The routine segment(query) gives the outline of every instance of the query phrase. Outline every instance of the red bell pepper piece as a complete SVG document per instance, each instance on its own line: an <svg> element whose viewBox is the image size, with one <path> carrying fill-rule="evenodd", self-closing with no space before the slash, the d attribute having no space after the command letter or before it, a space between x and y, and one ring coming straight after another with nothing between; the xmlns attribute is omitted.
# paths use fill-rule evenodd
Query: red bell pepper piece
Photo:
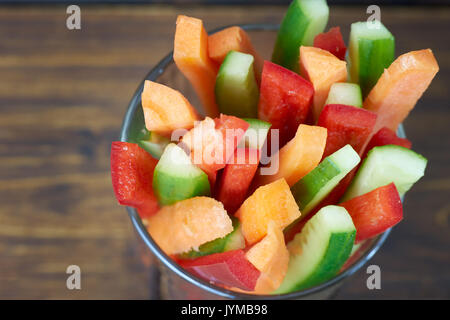
<svg viewBox="0 0 450 320"><path fill-rule="evenodd" d="M357 197L340 204L340 205L346 209L352 218L357 231L356 232L355 242L359 242L366 239L373 237L383 232L392 227L402 220L403 214L402 205L399 194L393 182L388 185L380 187L370 192Z"/></svg>
<svg viewBox="0 0 450 320"><path fill-rule="evenodd" d="M390 144L402 146L409 149L412 147L412 142L407 139L398 137L395 132L390 129L386 127L383 127L372 137L366 148L364 157L366 156L368 151L375 147L379 146L390 145Z"/></svg>
<svg viewBox="0 0 450 320"><path fill-rule="evenodd" d="M220 117L214 119L216 129L222 134L224 141L224 153L223 157L224 161L222 168L224 168L226 164L233 156L238 145L239 145L240 141L249 127L249 123L237 117L228 115L220 114Z"/></svg>
<svg viewBox="0 0 450 320"><path fill-rule="evenodd" d="M360 156L368 149L366 146L375 125L377 117L374 113L357 107L342 105L328 105L324 107L317 124L327 128L328 132L326 145L323 158L336 151L345 145L350 144ZM348 173L331 192L314 210L313 214L325 206L330 205L335 205L344 194L351 182L359 167L359 165Z"/></svg>
<svg viewBox="0 0 450 320"><path fill-rule="evenodd" d="M258 108L258 117L262 120L272 123L271 129L279 129L280 148L295 136L297 129L300 124L305 123L310 113L314 93L314 89L311 83L296 73L284 68L269 61L265 61L262 73L262 77L260 89L260 98Z"/></svg>
<svg viewBox="0 0 450 320"><path fill-rule="evenodd" d="M157 199L153 192L152 184L154 168L158 162L150 154L136 144L126 142L114 141L111 146L111 173L113 188L118 202L123 205L131 206L137 209L141 218L146 218L157 212L159 208Z"/></svg>
<svg viewBox="0 0 450 320"><path fill-rule="evenodd" d="M314 40L313 46L328 51L334 55L341 60L345 60L346 48L340 29L340 27L332 27L329 31L325 33L321 33L316 36Z"/></svg>
<svg viewBox="0 0 450 320"><path fill-rule="evenodd" d="M212 254L191 260L180 260L178 261L181 266L188 271L208 281L211 281L229 287L235 287L249 291L253 291L261 272L249 262L245 256L245 252L241 249L239 250L234 250L221 253Z"/></svg>
<svg viewBox="0 0 450 320"><path fill-rule="evenodd" d="M217 199L223 203L225 208L229 214L233 214L241 205L245 199L249 188L258 167L260 154L259 150L246 148L244 149L236 149L234 156L233 161L226 165L223 171L218 184Z"/></svg>
<svg viewBox="0 0 450 320"><path fill-rule="evenodd" d="M325 105L319 117L317 125L323 127L327 128L327 140L323 158L327 157L347 144L351 145L357 153L361 154L372 132L375 125L377 116L375 113L359 108L352 106L336 104Z"/></svg>

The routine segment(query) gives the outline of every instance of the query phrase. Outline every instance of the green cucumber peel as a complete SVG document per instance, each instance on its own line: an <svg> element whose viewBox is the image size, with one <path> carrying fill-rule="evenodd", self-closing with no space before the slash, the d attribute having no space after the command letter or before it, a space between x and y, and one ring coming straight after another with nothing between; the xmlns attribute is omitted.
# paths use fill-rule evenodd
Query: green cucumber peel
<svg viewBox="0 0 450 320"><path fill-rule="evenodd" d="M427 163L427 159L421 155L409 149L395 145L386 145L384 146L376 147L369 151L366 158L362 163L351 184L341 200L343 202L364 194L369 192L377 188L393 182L398 190L400 196L404 195L424 174Z"/></svg>
<svg viewBox="0 0 450 320"><path fill-rule="evenodd" d="M220 112L239 117L256 117L259 97L259 91L254 72L254 57L251 55L234 51L230 51L225 58L219 70L216 80L215 89L216 101L219 107Z"/></svg>
<svg viewBox="0 0 450 320"><path fill-rule="evenodd" d="M190 158L181 147L171 143L165 149L154 170L153 183L153 188L158 200L161 205L169 205L179 201L198 196L210 196L210 186L208 176L199 168L193 165Z"/></svg>
<svg viewBox="0 0 450 320"><path fill-rule="evenodd" d="M134 141L143 149L152 155L156 159L160 159L161 156L166 146L170 143L170 139L155 133L149 131L144 127L137 135Z"/></svg>
<svg viewBox="0 0 450 320"><path fill-rule="evenodd" d="M246 147L252 149L256 149L261 150L263 147L267 137L271 124L267 122L258 119L250 118L243 118L249 125L249 126L241 140L237 148L242 148Z"/></svg>
<svg viewBox="0 0 450 320"><path fill-rule="evenodd" d="M323 208L306 223L303 229L288 245L290 256L287 273L281 285L274 293L279 294L288 293L305 289L322 283L330 279L336 275L349 257L353 246L356 233L356 230L351 217L343 207L333 206L328 206Z"/></svg>
<svg viewBox="0 0 450 320"><path fill-rule="evenodd" d="M356 83L360 84L363 96L365 97L375 85L382 74L385 68L388 68L395 58L395 40L393 36L389 31L379 20L375 25L369 22L356 22L351 25L350 42L348 54L348 61L350 81Z"/></svg>
<svg viewBox="0 0 450 320"><path fill-rule="evenodd" d="M299 50L300 46L312 46L316 35L323 32L327 24L329 15L329 8L325 0L295 0L292 1L280 26L272 57L273 62L298 73L299 71Z"/></svg>
<svg viewBox="0 0 450 320"><path fill-rule="evenodd" d="M353 106L358 107L362 107L363 103L361 89L359 85L354 83L335 83L331 86L325 105L330 104L340 104Z"/></svg>
<svg viewBox="0 0 450 320"><path fill-rule="evenodd" d="M139 146L146 151L156 159L160 159L164 150L165 146L159 144L144 140L139 140L138 143Z"/></svg>
<svg viewBox="0 0 450 320"><path fill-rule="evenodd" d="M346 145L329 156L324 159L319 165L291 187L292 193L299 207L302 214L301 219L305 218L311 210L325 198L350 171L357 166L360 161L360 157L350 145Z"/></svg>

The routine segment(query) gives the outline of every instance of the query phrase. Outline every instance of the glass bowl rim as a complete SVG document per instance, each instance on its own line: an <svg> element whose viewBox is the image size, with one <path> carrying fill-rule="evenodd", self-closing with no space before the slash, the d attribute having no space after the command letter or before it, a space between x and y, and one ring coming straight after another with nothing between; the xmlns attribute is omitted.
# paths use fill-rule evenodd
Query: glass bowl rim
<svg viewBox="0 0 450 320"><path fill-rule="evenodd" d="M303 290L285 294L267 295L259 295L237 292L217 286L190 273L179 266L176 262L163 252L151 237L147 231L135 209L127 206L127 210L133 226L141 238L154 255L171 271L189 283L210 293L222 298L237 299L273 300L306 298L311 295L327 289L342 281L356 272L371 259L384 243L392 229L387 230L376 239L372 240L373 242L364 255L360 257L348 268L331 279L316 286ZM164 71L169 64L173 63L173 50L163 58L146 76L141 82L134 94L127 108L121 129L120 140L124 142L128 141L128 132L137 108L140 104L140 98L143 88L145 80L155 81ZM210 33L216 32L231 26L238 26L248 31L276 31L280 28L278 24L233 24L212 30ZM405 137L402 125L399 130L399 136Z"/></svg>

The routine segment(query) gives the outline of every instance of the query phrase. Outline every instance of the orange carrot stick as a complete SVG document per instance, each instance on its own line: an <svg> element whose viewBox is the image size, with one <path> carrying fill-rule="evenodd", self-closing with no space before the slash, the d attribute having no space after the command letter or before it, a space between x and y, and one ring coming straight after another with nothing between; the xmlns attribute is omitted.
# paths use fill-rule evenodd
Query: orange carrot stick
<svg viewBox="0 0 450 320"><path fill-rule="evenodd" d="M179 15L177 19L174 46L174 52L173 56L176 64L179 69L190 82L202 102L206 115L213 118L217 117L219 113L214 94L215 81L218 69L214 62L208 57L208 36L200 19Z"/></svg>
<svg viewBox="0 0 450 320"><path fill-rule="evenodd" d="M236 51L252 55L254 58L254 64L255 76L259 84L260 82L262 69L263 67L263 60L259 54L257 53L252 44L249 36L243 29L237 26L233 26L220 31L213 34L208 37L208 47L209 57L219 65L221 65L229 51Z"/></svg>
<svg viewBox="0 0 450 320"><path fill-rule="evenodd" d="M326 101L329 91L333 83L338 82L345 82L347 79L347 75L346 62L339 59L328 51L319 48L300 46L300 73L313 84L314 89L313 112L314 120L317 121Z"/></svg>
<svg viewBox="0 0 450 320"><path fill-rule="evenodd" d="M408 115L424 92L428 87L439 69L436 59L430 49L414 51L399 56L384 72L365 100L364 107L368 110L376 112L378 116L374 131L376 132L383 127L387 127L395 132L398 126Z"/></svg>
<svg viewBox="0 0 450 320"><path fill-rule="evenodd" d="M146 128L150 131L162 134L170 134L173 130L182 128L186 129L190 129L194 126L194 122L199 119L199 118L194 108L184 96L180 92L161 84L147 80L144 84L144 88L141 96L141 100L144 114Z"/></svg>

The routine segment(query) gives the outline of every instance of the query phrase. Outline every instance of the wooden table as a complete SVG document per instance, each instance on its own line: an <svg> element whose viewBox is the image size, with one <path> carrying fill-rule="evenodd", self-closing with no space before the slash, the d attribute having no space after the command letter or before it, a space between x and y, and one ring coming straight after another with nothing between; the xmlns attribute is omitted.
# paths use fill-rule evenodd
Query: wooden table
<svg viewBox="0 0 450 320"><path fill-rule="evenodd" d="M0 7L0 269L0 298L58 298L151 299L149 274L141 259L136 237L124 209L117 205L111 187L109 169L109 150L111 141L116 140L127 103L141 79L172 47L175 17L180 13L203 18L208 29L235 23L279 23L286 7L219 7L213 6L173 7L143 6L82 6L82 30L70 32L66 27L66 15L64 6L37 7ZM446 34L450 27L450 8L382 8L382 20L397 37L397 54L414 49L433 48L442 70L405 124L408 137L413 141L413 148L430 159L426 177L408 193L404 209L406 218L394 231L381 251L371 260L382 270L382 290L367 290L365 269L358 272L337 294L336 298L450 298L449 222L450 206L449 131L450 121L448 85L450 81L450 46ZM335 7L331 11L330 25L340 25L347 36L350 22L365 19L365 7ZM66 289L66 267L72 264L80 265L82 272L82 291Z"/></svg>

